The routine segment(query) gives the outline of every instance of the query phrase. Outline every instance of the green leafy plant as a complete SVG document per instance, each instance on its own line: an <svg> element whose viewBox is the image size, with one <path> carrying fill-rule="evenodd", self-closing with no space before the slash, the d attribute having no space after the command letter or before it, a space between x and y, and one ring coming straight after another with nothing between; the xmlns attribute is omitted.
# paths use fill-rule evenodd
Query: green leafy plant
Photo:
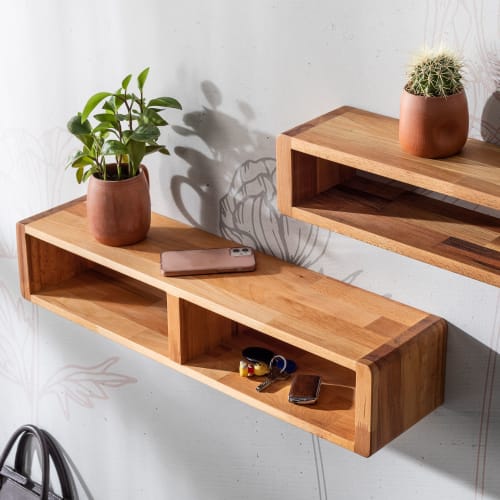
<svg viewBox="0 0 500 500"><path fill-rule="evenodd" d="M436 51L424 51L409 68L408 75L408 80L405 86L405 90L411 94L429 97L449 96L457 93L463 90L462 77L463 63L460 58L451 52L444 50Z"/></svg>
<svg viewBox="0 0 500 500"><path fill-rule="evenodd" d="M82 149L76 152L68 162L68 165L76 169L76 178L79 183L83 182L93 175L105 180L119 180L133 177L139 173L139 168L144 156L157 152L169 155L168 149L157 142L160 136L160 127L168 125L167 121L159 114L167 108L182 109L181 104L173 97L159 97L147 101L144 96L144 87L150 68L146 68L137 77L138 95L128 90L133 75L127 75L116 92L99 92L89 98L82 111L70 119L67 125L68 130L83 143ZM102 102L101 110L93 115L94 124L90 123L89 116ZM109 163L117 164L113 169L108 168Z"/></svg>

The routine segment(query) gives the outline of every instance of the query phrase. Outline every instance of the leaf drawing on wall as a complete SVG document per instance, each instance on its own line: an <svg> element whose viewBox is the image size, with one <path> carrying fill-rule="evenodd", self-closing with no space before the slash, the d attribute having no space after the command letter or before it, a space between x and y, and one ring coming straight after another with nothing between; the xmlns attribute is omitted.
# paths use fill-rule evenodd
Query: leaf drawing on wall
<svg viewBox="0 0 500 500"><path fill-rule="evenodd" d="M0 281L0 376L22 387L25 391L29 392L32 379L32 371L31 367L33 360L33 330L37 320L36 309L31 304L23 303L22 299L11 292L4 283Z"/></svg>
<svg viewBox="0 0 500 500"><path fill-rule="evenodd" d="M47 382L40 395L53 395L57 398L66 418L70 417L70 403L72 402L86 408L94 408L94 400L104 400L109 399L109 390L113 389L137 382L135 378L124 375L111 370L111 367L119 361L119 357L112 357L97 365L91 366L69 365L64 367L56 372Z"/></svg>
<svg viewBox="0 0 500 500"><path fill-rule="evenodd" d="M0 185L0 198L7 210L0 211L0 257L16 258L15 222L40 211L58 204L61 198L62 188L65 175L70 174L63 168L72 149L71 135L61 128L54 128L43 133L38 137L22 129L16 129L6 130L0 133L0 148L3 153L3 160L0 164L0 174L2 178ZM25 192L24 196L18 195Z"/></svg>
<svg viewBox="0 0 500 500"><path fill-rule="evenodd" d="M93 408L95 400L109 400L111 390L137 382L135 378L119 373L111 368L119 361L119 357L112 357L94 366L68 365L56 371L39 391L38 371L38 308L12 292L4 282L0 281L0 377L18 386L25 395L32 408L32 413L36 415L39 402L46 396L56 395L66 419L70 416L70 402L86 408Z"/></svg>
<svg viewBox="0 0 500 500"><path fill-rule="evenodd" d="M229 239L273 255L283 260L297 264L305 267L310 266L319 260L326 250L330 236L329 232L284 216L278 210L276 206L276 186L275 181L276 163L274 158L262 158L255 161L248 160L235 171L228 193L220 200L220 230L223 236Z"/></svg>
<svg viewBox="0 0 500 500"><path fill-rule="evenodd" d="M500 72L499 67L498 44L488 40L488 29L495 29L495 23L488 19L484 14L487 10L484 0L478 0L474 2L468 2L464 0L447 0L440 2L427 0L426 9L425 44L430 47L443 45L458 51L464 57L466 76L465 88L469 104L470 136L483 139L494 144L499 144L499 112L500 108L499 85ZM470 52L464 52L468 48Z"/></svg>

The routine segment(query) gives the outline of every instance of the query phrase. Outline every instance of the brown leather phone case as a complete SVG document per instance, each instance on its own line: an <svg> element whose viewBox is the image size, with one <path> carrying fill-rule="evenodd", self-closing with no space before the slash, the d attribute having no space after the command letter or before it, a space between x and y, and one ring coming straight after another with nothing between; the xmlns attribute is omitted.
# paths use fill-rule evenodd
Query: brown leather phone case
<svg viewBox="0 0 500 500"><path fill-rule="evenodd" d="M317 375L303 374L297 374L292 381L289 393L289 402L304 405L316 403L319 397L321 382L321 377Z"/></svg>
<svg viewBox="0 0 500 500"><path fill-rule="evenodd" d="M161 270L164 276L176 276L236 272L254 271L256 265L254 251L248 247L233 247L227 248L199 249L195 250L165 251L161 253Z"/></svg>

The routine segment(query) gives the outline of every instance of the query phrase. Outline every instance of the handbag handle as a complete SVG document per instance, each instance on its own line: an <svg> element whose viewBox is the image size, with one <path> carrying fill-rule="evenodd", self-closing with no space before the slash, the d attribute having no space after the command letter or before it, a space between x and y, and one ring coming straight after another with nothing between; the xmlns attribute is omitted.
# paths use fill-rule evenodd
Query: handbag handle
<svg viewBox="0 0 500 500"><path fill-rule="evenodd" d="M4 466L7 458L13 449L16 442L19 438L15 455L14 469L13 473L18 474L27 475L24 469L28 458L31 457L31 451L29 445L30 438L35 438L39 445L41 455L40 460L41 464L42 478L39 500L49 500L50 476L50 459L53 462L59 481L62 496L64 500L73 500L74 485L66 463L56 442L49 433L32 425L24 425L16 430L7 443L0 458L0 471Z"/></svg>
<svg viewBox="0 0 500 500"><path fill-rule="evenodd" d="M44 438L49 456L53 463L57 474L62 496L64 500L71 500L73 497L73 484L65 461L62 456L58 446L50 434L46 431L38 429ZM25 432L19 440L16 452L15 461L15 470L19 472L23 472L26 460L29 455L29 442L30 434Z"/></svg>
<svg viewBox="0 0 500 500"><path fill-rule="evenodd" d="M49 482L49 452L45 437L41 431L36 427L32 425L23 425L15 431L7 443L0 457L0 471L4 466L6 460L18 438L27 434L34 436L39 444L41 452L41 462L42 478L41 485L40 500L48 500ZM19 447L16 453L16 463L19 452ZM22 450L25 450L24 445Z"/></svg>

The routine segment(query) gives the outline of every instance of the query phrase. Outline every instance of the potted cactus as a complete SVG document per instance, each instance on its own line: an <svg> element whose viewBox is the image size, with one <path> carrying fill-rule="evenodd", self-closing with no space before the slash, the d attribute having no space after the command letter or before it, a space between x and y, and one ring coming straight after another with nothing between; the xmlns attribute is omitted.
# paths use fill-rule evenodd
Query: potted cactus
<svg viewBox="0 0 500 500"><path fill-rule="evenodd" d="M67 129L84 144L68 161L68 165L76 170L76 178L79 183L89 180L87 195L87 215L90 231L97 240L107 245L118 246L135 243L145 238L150 227L151 213L148 170L142 163L144 156L157 152L169 155L168 148L158 143L160 128L168 124L160 114L167 108L181 109L181 105L176 99L169 97L161 97L148 100L144 97L144 87L150 68L146 68L137 77L138 94L128 89L133 75L126 76L117 92L100 92L90 97L83 109L69 120ZM88 117L102 103L101 109L93 115L93 124Z"/></svg>
<svg viewBox="0 0 500 500"><path fill-rule="evenodd" d="M434 51L426 50L416 60L409 69L407 82L402 93L400 105L399 140L404 151L417 156L429 158L438 158L450 156L459 152L467 141L469 121L467 101L463 85L463 64L459 57L449 51L443 50Z"/></svg>

